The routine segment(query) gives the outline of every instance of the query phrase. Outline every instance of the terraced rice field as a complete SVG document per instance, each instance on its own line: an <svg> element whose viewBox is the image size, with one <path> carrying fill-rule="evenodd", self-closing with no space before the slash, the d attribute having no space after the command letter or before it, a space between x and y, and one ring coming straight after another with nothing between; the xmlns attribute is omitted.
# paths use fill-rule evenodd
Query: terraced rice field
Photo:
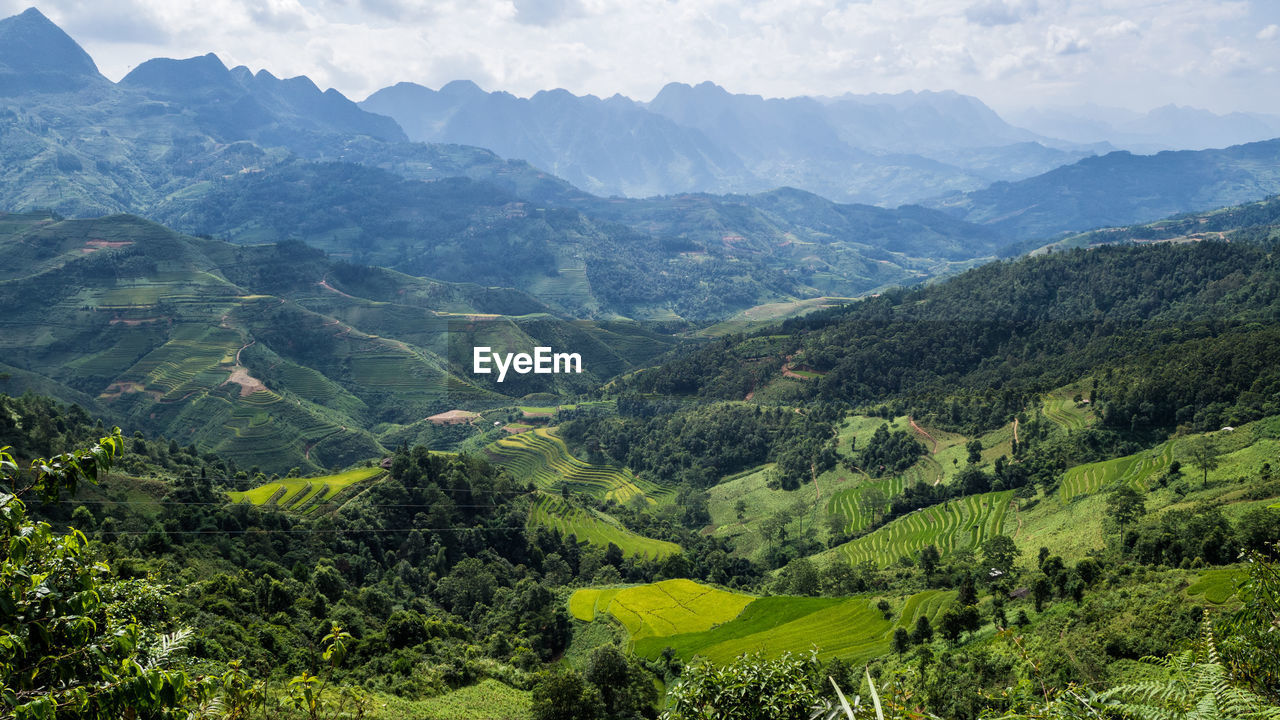
<svg viewBox="0 0 1280 720"><path fill-rule="evenodd" d="M569 600L570 613L581 621L593 621L607 612L626 626L637 655L654 658L669 646L685 661L700 655L717 662L726 662L743 653L760 652L773 658L785 652L804 654L816 643L820 659L839 657L860 661L888 652L895 628L912 628L920 615L933 619L954 601L955 592L932 590L909 596L895 610L895 616L887 621L875 606L879 597L825 598L778 596L757 598L720 591L685 579L623 589L591 588L577 591Z"/></svg>
<svg viewBox="0 0 1280 720"><path fill-rule="evenodd" d="M1003 532L1005 516L1014 491L1002 491L966 497L916 511L893 521L871 533L832 549L822 555L841 557L855 564L869 561L882 567L892 564L904 555L913 556L930 543L944 554L953 550L981 545L987 538Z"/></svg>
<svg viewBox="0 0 1280 720"><path fill-rule="evenodd" d="M314 478L292 478L266 484L247 491L226 493L233 503L247 502L261 507L268 506L298 512L308 513L323 504L331 501L354 484L373 478L383 473L382 468L360 468L333 475Z"/></svg>
<svg viewBox="0 0 1280 720"><path fill-rule="evenodd" d="M1044 401L1043 410L1045 417L1055 424L1070 431L1076 431L1084 428L1095 419L1091 406L1086 404L1081 407L1077 407L1074 397L1079 391L1072 388L1066 388L1055 391L1047 396Z"/></svg>
<svg viewBox="0 0 1280 720"><path fill-rule="evenodd" d="M602 614L607 612L609 605L622 588L586 588L574 592L571 596L569 602L570 614L577 619L589 623Z"/></svg>
<svg viewBox="0 0 1280 720"><path fill-rule="evenodd" d="M680 552L681 548L677 544L643 536L628 530L611 517L575 506L560 497L545 494L541 494L531 509L528 523L532 526L539 525L556 529L564 536L573 535L580 541L606 548L610 542L617 545L626 556L637 556L649 559L660 559Z"/></svg>
<svg viewBox="0 0 1280 720"><path fill-rule="evenodd" d="M1153 449L1101 462L1091 463L1070 468L1064 475L1058 491L1061 500L1066 503L1078 496L1099 491L1121 483L1145 493L1153 477L1166 470L1174 459L1175 441L1168 441Z"/></svg>
<svg viewBox="0 0 1280 720"><path fill-rule="evenodd" d="M554 433L554 428L542 428L502 438L487 447L486 451L496 463L508 469L518 479L531 481L540 489L551 489L563 486L602 499L611 499L623 504L641 496L653 503L671 495L670 490L635 477L628 470L608 465L588 463L571 455L564 443Z"/></svg>
<svg viewBox="0 0 1280 720"><path fill-rule="evenodd" d="M902 474L870 480L858 475L855 487L839 490L827 503L826 509L829 514L838 514L847 518L846 532L854 532L867 526L872 520L872 508L866 506L862 499L863 493L869 488L879 488L889 500L901 494L906 487L922 482L932 486L941 476L941 466L931 458L926 456Z"/></svg>
<svg viewBox="0 0 1280 720"><path fill-rule="evenodd" d="M635 651L642 656L657 657L668 645L684 660L700 654L715 662L727 662L744 653L759 653L775 657L787 652L799 655L807 654L816 644L820 660L841 657L858 663L890 651L892 635L897 627L911 629L920 615L929 617L931 621L954 600L955 592L932 590L908 597L898 617L886 620L875 606L877 598L863 596L848 598L802 598L781 596L756 600L734 620L707 631L666 638L648 638L635 641Z"/></svg>
<svg viewBox="0 0 1280 720"><path fill-rule="evenodd" d="M674 579L612 591L599 591L581 590L576 593L586 593L580 601L570 600L571 609L577 617L584 617L587 601L594 598L595 615L605 610L623 625L633 640L649 637L662 637L704 631L733 619L757 598L752 596L729 592L685 579ZM608 602L601 604L607 594Z"/></svg>
<svg viewBox="0 0 1280 720"><path fill-rule="evenodd" d="M1234 598L1240 583L1247 578L1248 572L1243 568L1220 568L1203 572L1195 583L1186 588L1186 594L1193 597L1202 596L1209 602L1216 605L1221 605Z"/></svg>

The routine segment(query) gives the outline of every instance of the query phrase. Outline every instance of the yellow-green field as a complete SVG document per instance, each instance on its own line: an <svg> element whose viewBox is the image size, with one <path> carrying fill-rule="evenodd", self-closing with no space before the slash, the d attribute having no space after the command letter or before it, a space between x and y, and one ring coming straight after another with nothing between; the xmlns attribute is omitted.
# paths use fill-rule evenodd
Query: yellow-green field
<svg viewBox="0 0 1280 720"><path fill-rule="evenodd" d="M247 502L259 506L268 506L295 511L310 512L320 505L331 501L354 484L376 477L384 472L381 468L358 468L334 475L312 478L291 478L265 484L247 491L226 493L233 503Z"/></svg>
<svg viewBox="0 0 1280 720"><path fill-rule="evenodd" d="M506 468L519 480L532 482L541 489L552 489L564 485L571 489L603 499L612 499L623 504L639 496L653 502L669 495L671 491L656 484L635 477L629 470L608 465L589 463L572 456L562 440L554 434L554 428L540 428L533 431L499 439L487 447L486 451L495 463Z"/></svg>
<svg viewBox="0 0 1280 720"><path fill-rule="evenodd" d="M639 535L624 527L612 517L576 506L557 496L541 494L530 510L529 525L534 526L543 526L556 529L564 536L574 535L578 541L605 547L612 543L618 546L626 556L637 556L649 559L661 559L681 551L680 545Z"/></svg>
<svg viewBox="0 0 1280 720"><path fill-rule="evenodd" d="M685 579L622 589L591 588L577 591L569 600L570 614L582 621L598 620L606 612L624 625L638 655L656 658L669 646L684 660L703 655L715 662L726 662L743 653L758 652L775 657L785 652L806 653L816 644L820 658L841 657L861 661L888 651L893 632L897 627L912 628L920 615L933 619L954 600L955 592L930 590L904 598L889 598L893 614L887 620L875 606L880 597L823 598L778 596L758 598L721 591Z"/></svg>

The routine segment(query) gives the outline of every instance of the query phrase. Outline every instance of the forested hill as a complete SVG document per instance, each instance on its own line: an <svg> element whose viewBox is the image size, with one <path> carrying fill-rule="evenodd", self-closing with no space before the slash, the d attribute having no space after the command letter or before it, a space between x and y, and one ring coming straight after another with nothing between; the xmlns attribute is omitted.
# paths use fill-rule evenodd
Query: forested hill
<svg viewBox="0 0 1280 720"><path fill-rule="evenodd" d="M982 428L1004 422L1025 405L1029 395L1092 375L1108 399L1106 424L1125 429L1166 428L1185 423L1202 430L1278 412L1274 399L1280 383L1280 274L1272 246L1202 242L1148 246L1111 246L1058 253L984 266L928 288L895 291L847 306L788 321L779 329L722 339L631 380L635 390L736 399L781 380L782 364L807 368L812 380L792 382L795 400L837 400L860 406L887 401L944 426Z"/></svg>

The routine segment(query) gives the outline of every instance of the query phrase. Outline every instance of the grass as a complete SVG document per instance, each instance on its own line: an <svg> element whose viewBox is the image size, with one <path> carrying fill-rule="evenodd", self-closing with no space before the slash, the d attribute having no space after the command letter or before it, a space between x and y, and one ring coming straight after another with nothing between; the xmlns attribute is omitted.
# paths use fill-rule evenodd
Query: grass
<svg viewBox="0 0 1280 720"><path fill-rule="evenodd" d="M1011 534L1022 553L1021 563L1033 568L1039 547L1051 547L1055 553L1073 562L1087 556L1088 552L1105 547L1103 521L1106 511L1106 496L1102 494L1080 496L1067 506L1044 498L1029 510L1018 512Z"/></svg>
<svg viewBox="0 0 1280 720"><path fill-rule="evenodd" d="M554 528L564 536L574 535L578 541L605 547L612 543L618 546L626 556L637 556L652 560L661 559L680 552L682 548L678 544L642 536L627 529L610 516L575 506L558 496L541 494L530 510L529 525Z"/></svg>
<svg viewBox="0 0 1280 720"><path fill-rule="evenodd" d="M257 506L271 506L288 510L310 512L320 505L331 501L354 484L376 477L384 471L380 468L359 468L328 476L313 478L291 478L265 484L247 491L226 493L233 503L247 502Z"/></svg>
<svg viewBox="0 0 1280 720"><path fill-rule="evenodd" d="M1175 441L1168 441L1153 449L1109 460L1081 465L1069 469L1064 475L1058 493L1061 502L1069 502L1075 497L1119 485L1126 485L1142 492L1148 491L1152 479L1167 469L1174 459Z"/></svg>
<svg viewBox="0 0 1280 720"><path fill-rule="evenodd" d="M553 490L563 486L598 498L625 503L637 498L645 498L651 503L670 495L670 490L634 476L629 470L608 465L585 462L571 455L562 440L554 434L554 428L541 428L533 431L501 438L485 448L495 463L509 470L517 479L532 482L540 489Z"/></svg>
<svg viewBox="0 0 1280 720"><path fill-rule="evenodd" d="M675 579L630 587L609 594L604 609L624 626L633 641L648 637L662 637L706 630L733 619L754 601L755 597L726 591L685 579ZM608 590L592 596L589 589L577 591L570 599L570 608L577 607L576 617L586 617L585 607L590 598L594 597L595 614L599 615ZM589 593L575 603L578 593Z"/></svg>
<svg viewBox="0 0 1280 720"><path fill-rule="evenodd" d="M978 546L988 538L1004 532L1006 512L1013 495L1012 490L965 497L922 509L896 519L869 534L827 551L823 555L841 557L855 564L868 561L882 567L890 565L903 556L914 556L924 547L931 544L944 554L953 550Z"/></svg>
<svg viewBox="0 0 1280 720"><path fill-rule="evenodd" d="M531 692L513 688L489 677L475 684L452 691L440 696L423 700L409 700L393 696L380 696L376 698L379 708L372 713L370 717L400 720L527 720L532 717L531 708Z"/></svg>

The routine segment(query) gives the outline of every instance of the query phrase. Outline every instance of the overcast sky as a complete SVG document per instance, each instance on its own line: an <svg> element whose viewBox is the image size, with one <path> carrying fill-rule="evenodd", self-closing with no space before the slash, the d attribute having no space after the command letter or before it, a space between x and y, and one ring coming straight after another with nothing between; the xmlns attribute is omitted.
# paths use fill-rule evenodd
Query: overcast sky
<svg viewBox="0 0 1280 720"><path fill-rule="evenodd" d="M157 56L186 57L215 51L229 66L242 64L286 77L303 74L356 100L397 81L413 81L434 88L454 79L472 79L484 88L525 95L554 86L604 96L616 93L647 101L667 82L712 80L735 92L781 96L952 89L975 95L999 110L1090 102L1142 110L1170 103L1211 109L1280 112L1280 3L1273 0L1090 0L586 0L48 0L35 5L83 45L107 76L117 80L141 61ZM30 6L30 0L0 0L6 17Z"/></svg>

